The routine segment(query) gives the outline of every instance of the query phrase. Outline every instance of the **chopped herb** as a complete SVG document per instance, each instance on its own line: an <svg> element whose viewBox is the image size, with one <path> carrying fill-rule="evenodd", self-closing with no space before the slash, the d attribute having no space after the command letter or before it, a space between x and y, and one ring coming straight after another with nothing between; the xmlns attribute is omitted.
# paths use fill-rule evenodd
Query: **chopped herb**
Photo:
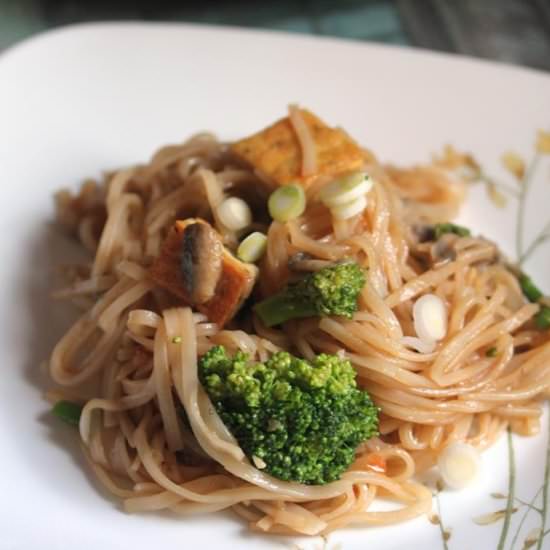
<svg viewBox="0 0 550 550"><path fill-rule="evenodd" d="M74 426L78 426L80 419L82 408L79 404L69 401L61 400L56 402L52 409L52 413L59 418L69 424Z"/></svg>
<svg viewBox="0 0 550 550"><path fill-rule="evenodd" d="M453 223L448 222L444 223L435 224L434 228L435 232L435 237L437 241L442 235L450 233L457 235L461 237L467 237L471 235L471 231L467 228Z"/></svg>
<svg viewBox="0 0 550 550"><path fill-rule="evenodd" d="M485 355L488 357L496 357L497 355L497 349L496 347L492 347L487 350Z"/></svg>
<svg viewBox="0 0 550 550"><path fill-rule="evenodd" d="M543 296L542 292L540 290L534 283L531 278L527 275L522 273L518 279L520 286L525 297L531 302L537 303Z"/></svg>
<svg viewBox="0 0 550 550"><path fill-rule="evenodd" d="M181 343L182 341L182 337L180 336L176 336L172 338L172 343L177 344Z"/></svg>
<svg viewBox="0 0 550 550"><path fill-rule="evenodd" d="M550 328L550 307L543 305L535 317L535 324L539 329L544 330Z"/></svg>

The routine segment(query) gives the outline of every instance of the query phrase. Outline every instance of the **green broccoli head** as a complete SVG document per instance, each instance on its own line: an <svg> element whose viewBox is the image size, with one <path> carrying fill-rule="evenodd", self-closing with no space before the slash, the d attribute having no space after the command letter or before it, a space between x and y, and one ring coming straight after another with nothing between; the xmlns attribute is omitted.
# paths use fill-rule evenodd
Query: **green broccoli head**
<svg viewBox="0 0 550 550"><path fill-rule="evenodd" d="M367 392L360 390L355 381L356 374L349 361L332 355L322 354L310 362L285 352L276 353L264 363L250 361L246 354L238 352L231 358L222 346L216 346L201 358L199 365L199 376L219 415L238 441L245 454L256 464L260 458L265 464L264 471L280 479L308 484L323 484L337 480L353 461L358 444L376 435L378 427L378 411Z"/></svg>
<svg viewBox="0 0 550 550"><path fill-rule="evenodd" d="M256 305L254 309L266 326L272 326L296 318L319 316L337 315L349 318L357 311L357 298L366 281L364 270L357 263L347 262L324 268L303 278L297 282L286 287L282 292L270 297Z"/></svg>

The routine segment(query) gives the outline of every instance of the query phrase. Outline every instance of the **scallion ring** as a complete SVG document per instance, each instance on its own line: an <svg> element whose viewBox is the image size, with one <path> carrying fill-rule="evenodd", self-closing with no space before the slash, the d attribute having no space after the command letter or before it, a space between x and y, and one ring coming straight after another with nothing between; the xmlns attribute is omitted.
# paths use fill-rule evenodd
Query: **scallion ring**
<svg viewBox="0 0 550 550"><path fill-rule="evenodd" d="M237 197L230 197L223 201L217 208L217 214L220 221L226 228L232 231L239 231L244 229L252 223L252 213L250 208L245 201Z"/></svg>
<svg viewBox="0 0 550 550"><path fill-rule="evenodd" d="M241 260L248 263L255 263L262 257L265 252L267 245L267 236L260 232L253 232L244 239L237 248L237 257Z"/></svg>
<svg viewBox="0 0 550 550"><path fill-rule="evenodd" d="M279 188L271 194L268 200L268 207L269 213L274 220L281 222L286 222L296 218L304 212L306 204L306 199L304 191L300 185L290 184Z"/></svg>
<svg viewBox="0 0 550 550"><path fill-rule="evenodd" d="M372 182L364 172L355 172L346 176L331 182L323 187L320 193L321 200L328 208L332 208L348 204L362 196L366 195L370 190L372 186Z"/></svg>
<svg viewBox="0 0 550 550"><path fill-rule="evenodd" d="M361 213L367 207L367 201L366 196L362 195L348 203L331 208L331 212L334 218L338 220L345 220L357 215Z"/></svg>

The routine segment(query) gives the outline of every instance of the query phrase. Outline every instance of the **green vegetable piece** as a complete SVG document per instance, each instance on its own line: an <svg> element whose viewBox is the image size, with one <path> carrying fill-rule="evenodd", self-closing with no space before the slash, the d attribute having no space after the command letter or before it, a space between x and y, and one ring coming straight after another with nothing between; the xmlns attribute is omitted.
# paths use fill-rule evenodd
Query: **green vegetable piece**
<svg viewBox="0 0 550 550"><path fill-rule="evenodd" d="M488 357L493 358L497 356L497 348L495 347L490 347L486 352L486 357Z"/></svg>
<svg viewBox="0 0 550 550"><path fill-rule="evenodd" d="M550 307L543 305L535 317L535 324L538 329L544 330L550 328Z"/></svg>
<svg viewBox="0 0 550 550"><path fill-rule="evenodd" d="M539 289L528 275L522 273L518 279L521 289L525 297L531 302L537 303L543 296L542 292Z"/></svg>
<svg viewBox="0 0 550 550"><path fill-rule="evenodd" d="M438 240L442 235L450 233L455 234L461 237L466 237L471 235L471 231L467 228L453 223L448 222L446 223L439 223L434 226L435 235L435 239Z"/></svg>
<svg viewBox="0 0 550 550"><path fill-rule="evenodd" d="M269 213L274 220L284 223L298 217L305 211L306 203L306 198L304 190L302 186L298 184L289 184L279 188L271 194L268 200L268 209Z"/></svg>
<svg viewBox="0 0 550 550"><path fill-rule="evenodd" d="M237 257L244 262L253 263L259 261L264 254L267 248L267 236L260 232L253 232L244 239L237 248Z"/></svg>
<svg viewBox="0 0 550 550"><path fill-rule="evenodd" d="M364 271L358 264L350 262L324 268L307 276L296 283L290 285L280 293L276 294L257 304L254 309L266 326L273 326L295 318L336 315L351 318L357 310L357 298L366 281L366 277Z"/></svg>
<svg viewBox="0 0 550 550"><path fill-rule="evenodd" d="M82 406L76 403L70 401L64 400L60 400L55 403L52 409L52 413L59 418L69 424L75 426L79 425L80 418L82 410Z"/></svg>
<svg viewBox="0 0 550 550"><path fill-rule="evenodd" d="M378 411L367 392L357 388L355 371L349 361L332 355L320 354L310 361L295 357L286 352L275 353L266 363L252 362L246 354L238 351L232 358L222 346L215 346L199 360L199 377L222 420L236 438L243 451L253 464L266 463L262 471L283 480L315 485L324 484L338 479L354 460L357 445L378 434Z"/></svg>

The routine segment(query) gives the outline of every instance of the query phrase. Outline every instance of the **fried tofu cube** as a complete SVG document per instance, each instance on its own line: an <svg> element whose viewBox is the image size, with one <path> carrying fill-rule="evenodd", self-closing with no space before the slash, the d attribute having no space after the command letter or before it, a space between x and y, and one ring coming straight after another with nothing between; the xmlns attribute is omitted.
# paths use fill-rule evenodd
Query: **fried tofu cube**
<svg viewBox="0 0 550 550"><path fill-rule="evenodd" d="M182 302L205 314L209 320L223 327L236 313L253 289L258 273L256 266L242 262L233 256L221 243L221 238L208 223L200 219L191 218L183 221L177 221L164 242L161 253L150 268L151 278L161 287L167 290L182 300ZM205 262L203 266L194 265L187 268L181 259L184 247L191 238L197 238L190 233L197 228L196 224L202 224L219 238L221 260L219 268L214 266L216 260L211 251L216 248L216 242L207 247L199 243L199 255L196 262ZM215 277L211 293L205 295L205 286L212 286L212 281L206 279ZM206 272L210 268L217 270L214 274Z"/></svg>
<svg viewBox="0 0 550 550"><path fill-rule="evenodd" d="M262 175L280 186L292 183L300 183L306 186L318 176L329 176L360 169L369 157L369 153L363 150L341 129L329 127L311 112L301 109L301 115L315 143L317 163L316 174L305 176L301 174L302 160L301 147L289 117L283 118L267 128L249 137L233 143L231 149L236 156L250 165Z"/></svg>

